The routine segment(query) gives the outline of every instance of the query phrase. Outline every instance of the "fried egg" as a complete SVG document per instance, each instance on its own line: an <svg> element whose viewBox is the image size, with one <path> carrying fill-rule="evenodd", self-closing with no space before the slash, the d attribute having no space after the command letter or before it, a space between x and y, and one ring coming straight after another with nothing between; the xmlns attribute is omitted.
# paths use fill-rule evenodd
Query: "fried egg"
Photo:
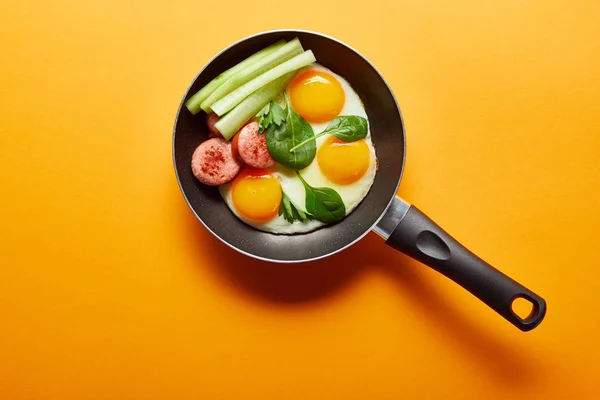
<svg viewBox="0 0 600 400"><path fill-rule="evenodd" d="M246 223L260 230L274 233L287 234L310 232L327 224L317 220L288 222L278 214L282 190L297 209L306 212L305 201L305 188L295 172L277 163L271 168L259 170L245 169L231 183L220 186L220 192L228 206L236 216ZM369 129L365 138L354 142L344 142L331 135L325 135L316 139L317 155L310 165L299 173L311 187L328 187L334 189L343 200L347 215L357 207L367 194L373 183L377 168L377 160ZM286 89L292 106L311 126L316 135L324 130L332 119L339 115L357 115L369 119L360 99L346 80L329 70L317 64L313 64L298 73L295 79Z"/></svg>

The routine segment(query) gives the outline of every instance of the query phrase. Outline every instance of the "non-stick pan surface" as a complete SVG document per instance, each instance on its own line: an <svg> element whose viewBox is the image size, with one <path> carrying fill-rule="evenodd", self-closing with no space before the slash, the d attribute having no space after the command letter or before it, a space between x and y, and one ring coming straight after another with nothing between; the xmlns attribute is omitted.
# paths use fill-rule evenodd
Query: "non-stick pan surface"
<svg viewBox="0 0 600 400"><path fill-rule="evenodd" d="M184 102L214 77L259 50L281 39L289 40L298 37L305 49L311 49L320 63L348 80L363 101L369 118L371 133L379 163L379 169L370 192L356 210L339 223L306 234L294 235L276 235L259 231L245 224L233 215L221 197L217 188L206 186L197 181L192 174L190 162L194 149L209 136L204 113L193 115L186 109L182 102L178 111L173 142L175 166L181 189L192 210L209 230L225 243L246 254L257 258L279 262L309 261L333 254L349 246L369 232L381 217L396 193L403 170L405 153L405 132L400 110L390 89L380 74L366 59L343 43L324 35L301 31L275 31L252 36L230 46L210 61L195 79L184 96Z"/></svg>

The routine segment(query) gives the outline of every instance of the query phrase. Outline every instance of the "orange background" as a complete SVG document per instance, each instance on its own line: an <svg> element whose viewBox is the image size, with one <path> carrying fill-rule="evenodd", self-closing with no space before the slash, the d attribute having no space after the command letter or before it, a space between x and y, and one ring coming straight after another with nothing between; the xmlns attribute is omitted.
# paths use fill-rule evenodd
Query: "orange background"
<svg viewBox="0 0 600 400"><path fill-rule="evenodd" d="M0 257L0 399L437 399L534 399L597 398L600 391L598 233L600 222L600 114L600 7L596 1L403 1L373 0L336 5L321 0L236 2L161 1L3 1L0 17L0 183L1 252ZM400 195L419 207L485 259L545 297L550 308L541 327L524 335L444 277L386 247L374 233L345 252L328 259L304 265L271 265L243 257L210 236L187 207L177 187L171 159L171 132L176 109L189 82L213 55L232 42L257 31L288 27L311 29L333 35L361 51L387 78L401 104L408 132L408 158Z"/></svg>

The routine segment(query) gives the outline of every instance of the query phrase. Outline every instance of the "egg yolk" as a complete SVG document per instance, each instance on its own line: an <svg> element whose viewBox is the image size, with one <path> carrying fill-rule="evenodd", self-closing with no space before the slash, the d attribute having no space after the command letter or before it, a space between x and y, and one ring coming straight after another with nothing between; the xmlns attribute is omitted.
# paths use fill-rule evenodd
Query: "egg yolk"
<svg viewBox="0 0 600 400"><path fill-rule="evenodd" d="M352 183L360 179L368 170L370 163L370 153L368 145L364 140L360 140L352 142L345 142L340 140L333 136L329 136L323 143L319 149L317 156L318 163L321 171L332 182L343 185Z"/></svg>
<svg viewBox="0 0 600 400"><path fill-rule="evenodd" d="M289 94L292 106L296 112L300 115L307 121L316 123L329 121L339 114L344 106L345 100L345 92L340 83L332 74L322 71L312 69L304 72L298 75L291 84L289 88Z"/></svg>
<svg viewBox="0 0 600 400"><path fill-rule="evenodd" d="M282 196L282 191L278 180L265 169L244 169L234 180L232 186L232 198L235 208L241 215L250 220L257 222L262 222L270 220L277 215Z"/></svg>

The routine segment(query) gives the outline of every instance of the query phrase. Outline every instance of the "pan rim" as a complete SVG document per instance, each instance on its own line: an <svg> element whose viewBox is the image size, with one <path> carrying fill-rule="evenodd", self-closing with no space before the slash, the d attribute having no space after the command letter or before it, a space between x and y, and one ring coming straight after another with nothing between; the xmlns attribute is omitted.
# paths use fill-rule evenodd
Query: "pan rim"
<svg viewBox="0 0 600 400"><path fill-rule="evenodd" d="M358 51L344 42L326 34L309 30L299 29L274 29L260 32L241 38L223 49L219 52L206 63L195 76L187 88L178 107L173 129L172 144L172 152L173 166L175 170L176 179L181 192L189 208L205 228L215 237L223 243L236 251L249 257L263 261L284 264L288 264L308 262L314 261L328 257L338 253L346 249L355 244L363 238L374 229L384 216L394 200L398 191L403 176L406 159L406 132L404 119L395 95L389 84L378 69L364 56ZM196 212L192 206L183 188L177 168L175 153L175 140L178 122L183 107L187 96L191 88L198 78L205 70L211 64L224 53L230 49L241 44L250 39L274 33L285 33L290 34L297 33L301 33L318 36L335 42L349 49L360 57L374 70L390 92L401 122L403 146L402 162L400 172L394 192L395 194L389 199L388 203L374 223L355 239L349 243L325 254L309 258L293 260L284 260L265 257L257 255L241 249L230 243L213 231L202 219Z"/></svg>

